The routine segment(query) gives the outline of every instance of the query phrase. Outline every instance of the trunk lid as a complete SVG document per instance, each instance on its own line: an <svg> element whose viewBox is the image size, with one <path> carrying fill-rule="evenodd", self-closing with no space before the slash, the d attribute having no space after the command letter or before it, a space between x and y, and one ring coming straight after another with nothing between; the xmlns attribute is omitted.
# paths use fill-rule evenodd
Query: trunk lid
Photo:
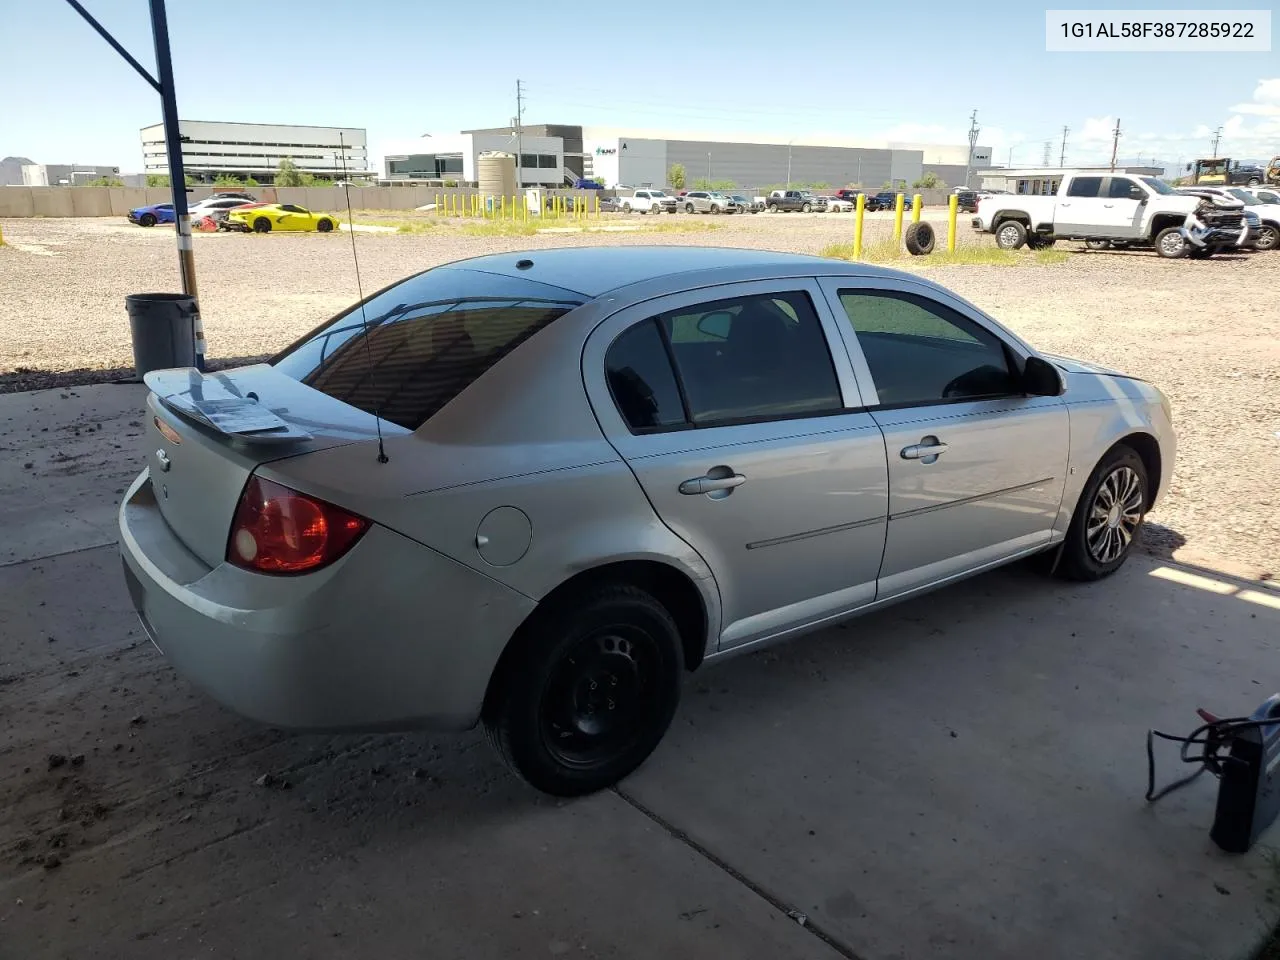
<svg viewBox="0 0 1280 960"><path fill-rule="evenodd" d="M190 551L211 567L223 561L232 518L249 475L261 464L341 445L377 439L375 416L303 384L268 365L262 364L219 373L202 373L193 368L153 371L143 378L149 389L147 430L149 468L159 509L171 529ZM382 435L389 437L410 433L405 428L382 420Z"/></svg>

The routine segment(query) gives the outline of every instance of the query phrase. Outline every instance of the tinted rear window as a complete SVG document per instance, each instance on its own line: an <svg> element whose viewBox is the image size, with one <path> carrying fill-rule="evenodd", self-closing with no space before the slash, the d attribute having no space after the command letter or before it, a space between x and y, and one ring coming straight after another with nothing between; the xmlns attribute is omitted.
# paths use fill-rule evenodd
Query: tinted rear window
<svg viewBox="0 0 1280 960"><path fill-rule="evenodd" d="M368 298L363 313L358 305L297 341L272 361L278 370L328 395L410 429L416 429L506 355L564 313L586 301L579 293L525 279L464 269L444 268L421 273Z"/></svg>

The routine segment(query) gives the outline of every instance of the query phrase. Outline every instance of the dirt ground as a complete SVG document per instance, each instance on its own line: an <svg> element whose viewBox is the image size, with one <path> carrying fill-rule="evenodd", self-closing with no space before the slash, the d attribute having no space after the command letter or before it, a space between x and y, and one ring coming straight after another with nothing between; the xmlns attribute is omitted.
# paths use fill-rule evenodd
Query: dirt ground
<svg viewBox="0 0 1280 960"><path fill-rule="evenodd" d="M1275 299L1280 253L1221 257L1206 262L1161 260L1151 252L1086 252L1067 245L1075 253L1064 263L1047 266L928 266L925 260L906 264L970 299L1043 349L1126 371L1150 380L1170 396L1180 447L1174 477L1148 531L1148 546L1194 560L1210 557L1242 565L1241 573L1280 576L1280 491L1273 479L1280 474L1280 310ZM0 258L0 392L130 375L131 354L123 297L132 292L175 288L176 268L172 230L139 228L119 220L49 220L6 220ZM230 364L268 354L357 299L349 234L335 235L198 235L195 239L201 303L212 362ZM357 248L365 293L440 262L493 252L588 244L695 244L761 248L816 254L829 244L851 241L853 222L849 214L761 215L730 217L629 217L636 232L474 237L448 228L425 234L358 233ZM869 217L867 245L889 235L890 214ZM963 244L987 242L974 236L962 223L958 236ZM941 230L940 212L925 212ZM697 231L672 231L687 221Z"/></svg>

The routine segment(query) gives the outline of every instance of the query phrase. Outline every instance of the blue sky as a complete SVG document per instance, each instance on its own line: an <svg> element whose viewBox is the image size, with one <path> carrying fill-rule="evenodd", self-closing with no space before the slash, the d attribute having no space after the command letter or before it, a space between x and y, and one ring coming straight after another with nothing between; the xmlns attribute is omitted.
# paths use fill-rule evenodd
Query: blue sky
<svg viewBox="0 0 1280 960"><path fill-rule="evenodd" d="M1220 154L1257 160L1280 152L1280 57L1276 54L1049 54L1044 51L1044 5L993 0L969 6L925 0L874 13L831 0L800 0L781 9L769 3L693 0L673 17L666 6L590 4L580 7L593 25L545 24L525 30L518 12L530 5L497 0L438 16L424 4L394 0L371 3L283 0L273 2L168 0L180 114L189 119L345 125L367 127L371 155L386 141L474 126L502 126L513 114L516 77L527 85L526 123L579 123L682 130L694 136L746 130L799 138L831 134L962 143L976 107L982 143L993 147L995 162L1040 163L1047 139L1056 163L1063 125L1069 126L1067 164L1106 159L1116 116L1122 121L1121 159L1207 156L1214 127L1225 127ZM137 129L161 119L157 95L61 0L0 0L0 21L7 34L57 39L54 43L5 44L6 97L0 111L0 155L22 155L43 163L107 163L132 173L142 167ZM154 62L145 0L82 0L148 68ZM1227 4L1163 2L1158 8L1226 8Z"/></svg>

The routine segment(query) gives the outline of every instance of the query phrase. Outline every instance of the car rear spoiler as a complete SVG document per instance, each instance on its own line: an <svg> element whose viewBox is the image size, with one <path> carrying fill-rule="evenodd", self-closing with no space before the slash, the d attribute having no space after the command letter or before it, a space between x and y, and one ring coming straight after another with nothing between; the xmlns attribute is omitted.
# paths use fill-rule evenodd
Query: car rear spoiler
<svg viewBox="0 0 1280 960"><path fill-rule="evenodd" d="M221 373L203 373L194 367L150 371L142 380L165 407L191 420L226 436L251 444L270 444L293 443L313 439L312 434L283 419L267 407L253 391L244 392L239 389L233 379Z"/></svg>

